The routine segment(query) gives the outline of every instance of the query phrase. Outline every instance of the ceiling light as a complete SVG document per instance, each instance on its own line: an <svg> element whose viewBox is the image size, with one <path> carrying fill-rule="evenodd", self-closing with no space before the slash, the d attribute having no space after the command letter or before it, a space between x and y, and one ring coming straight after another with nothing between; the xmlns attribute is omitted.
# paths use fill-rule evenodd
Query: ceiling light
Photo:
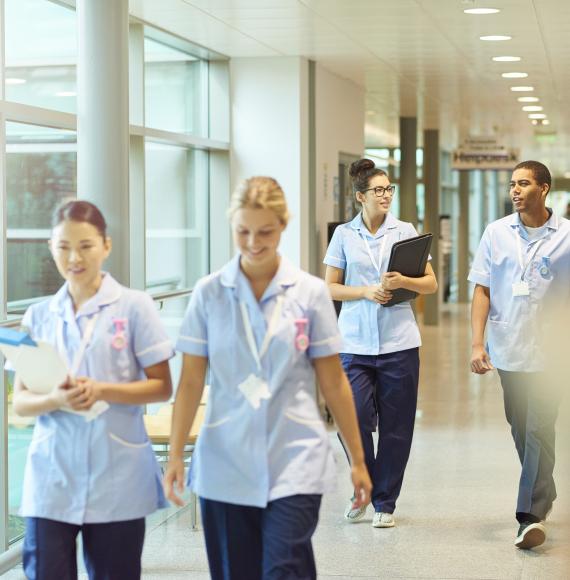
<svg viewBox="0 0 570 580"><path fill-rule="evenodd" d="M469 9L465 9L463 13L477 15L481 15L494 14L500 12L500 10L499 9L491 8L473 8Z"/></svg>
<svg viewBox="0 0 570 580"><path fill-rule="evenodd" d="M530 112L538 112L543 110L543 107L541 106L523 106L522 109L523 111Z"/></svg>
<svg viewBox="0 0 570 580"><path fill-rule="evenodd" d="M62 97L74 97L76 96L76 92L74 91L60 91L55 93L55 96Z"/></svg>
<svg viewBox="0 0 570 580"><path fill-rule="evenodd" d="M524 97L519 97L516 99L520 102L528 103L533 102L539 102L540 99L538 97L526 96L522 96Z"/></svg>
<svg viewBox="0 0 570 580"><path fill-rule="evenodd" d="M25 79L17 78L6 78L5 80L5 84L8 85L21 85L26 83L27 82Z"/></svg>
<svg viewBox="0 0 570 580"><path fill-rule="evenodd" d="M531 121L532 125L536 125L534 126L538 125L538 120L534 119Z"/></svg>
<svg viewBox="0 0 570 580"><path fill-rule="evenodd" d="M534 87L530 86L513 86L512 88L511 86L511 91L516 92L529 92L534 91Z"/></svg>
<svg viewBox="0 0 570 580"><path fill-rule="evenodd" d="M550 125L550 121L547 119L545 119L542 121L542 125Z"/></svg>
<svg viewBox="0 0 570 580"><path fill-rule="evenodd" d="M529 119L546 119L547 115L542 113L533 113L528 115Z"/></svg>
<svg viewBox="0 0 570 580"><path fill-rule="evenodd" d="M524 78L528 77L528 73L518 72L509 72L505 73L502 73L501 77L506 78Z"/></svg>
<svg viewBox="0 0 570 580"><path fill-rule="evenodd" d="M498 57L493 57L492 60L498 62L517 62L521 61L521 57L513 56L496 56Z"/></svg>
<svg viewBox="0 0 570 580"><path fill-rule="evenodd" d="M505 41L510 40L513 38L512 37L504 35L489 35L487 36L482 36L478 38L483 41Z"/></svg>

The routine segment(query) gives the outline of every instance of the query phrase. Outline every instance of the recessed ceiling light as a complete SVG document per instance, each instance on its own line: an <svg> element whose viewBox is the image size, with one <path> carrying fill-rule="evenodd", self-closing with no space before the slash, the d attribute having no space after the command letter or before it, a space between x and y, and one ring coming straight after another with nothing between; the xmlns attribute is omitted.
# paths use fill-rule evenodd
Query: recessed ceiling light
<svg viewBox="0 0 570 580"><path fill-rule="evenodd" d="M531 121L532 125L538 125L538 120L534 119Z"/></svg>
<svg viewBox="0 0 570 580"><path fill-rule="evenodd" d="M511 86L511 91L516 92L529 92L534 91L534 87L530 86L513 86L512 88Z"/></svg>
<svg viewBox="0 0 570 580"><path fill-rule="evenodd" d="M521 57L513 56L496 56L498 57L493 57L492 60L498 62L517 62L521 61Z"/></svg>
<svg viewBox="0 0 570 580"><path fill-rule="evenodd" d="M6 78L5 81L6 85L18 85L25 84L27 81L25 79L17 78Z"/></svg>
<svg viewBox="0 0 570 580"><path fill-rule="evenodd" d="M528 103L535 102L539 102L540 99L538 97L526 96L522 96L524 97L519 97L516 99L520 102Z"/></svg>
<svg viewBox="0 0 570 580"><path fill-rule="evenodd" d="M487 36L482 36L478 38L483 41L505 41L510 40L513 38L511 36L501 35L489 35Z"/></svg>
<svg viewBox="0 0 570 580"><path fill-rule="evenodd" d="M530 112L538 112L543 110L543 107L541 106L523 106L522 109L523 111Z"/></svg>
<svg viewBox="0 0 570 580"><path fill-rule="evenodd" d="M546 119L547 115L542 113L531 113L533 114L529 114L528 117L530 119Z"/></svg>
<svg viewBox="0 0 570 580"><path fill-rule="evenodd" d="M501 77L506 78L527 78L528 74L527 73L519 72L509 72L505 73L502 73Z"/></svg>
<svg viewBox="0 0 570 580"><path fill-rule="evenodd" d="M55 96L62 97L74 97L76 96L76 92L74 91L60 91L55 93Z"/></svg>
<svg viewBox="0 0 570 580"><path fill-rule="evenodd" d="M473 8L469 9L465 9L463 13L477 15L481 15L494 14L500 12L500 10L499 9L491 8Z"/></svg>
<svg viewBox="0 0 570 580"><path fill-rule="evenodd" d="M550 121L547 119L545 119L542 121L542 125L550 125Z"/></svg>

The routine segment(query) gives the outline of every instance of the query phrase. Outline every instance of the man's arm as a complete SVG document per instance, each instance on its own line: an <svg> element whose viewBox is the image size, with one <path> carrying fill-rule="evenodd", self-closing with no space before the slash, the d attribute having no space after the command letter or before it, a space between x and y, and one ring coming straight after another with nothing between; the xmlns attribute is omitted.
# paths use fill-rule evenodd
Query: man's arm
<svg viewBox="0 0 570 580"><path fill-rule="evenodd" d="M485 330L490 308L490 290L488 287L476 284L473 295L471 313L472 343L471 368L472 372L479 374L484 374L489 371L494 369L491 363L489 355L485 349L484 340Z"/></svg>

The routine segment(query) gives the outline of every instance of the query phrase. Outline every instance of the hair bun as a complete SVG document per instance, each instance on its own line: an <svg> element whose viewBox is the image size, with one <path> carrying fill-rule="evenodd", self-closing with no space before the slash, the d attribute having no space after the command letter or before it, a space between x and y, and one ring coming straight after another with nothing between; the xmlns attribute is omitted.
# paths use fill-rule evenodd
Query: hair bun
<svg viewBox="0 0 570 580"><path fill-rule="evenodd" d="M351 177L355 178L361 173L375 168L375 164L372 160L365 158L353 162L350 166L349 173Z"/></svg>

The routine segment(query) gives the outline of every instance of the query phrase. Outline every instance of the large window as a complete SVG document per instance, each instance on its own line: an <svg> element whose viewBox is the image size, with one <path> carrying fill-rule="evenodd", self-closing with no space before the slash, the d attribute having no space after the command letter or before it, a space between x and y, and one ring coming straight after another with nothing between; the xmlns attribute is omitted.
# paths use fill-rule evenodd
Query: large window
<svg viewBox="0 0 570 580"><path fill-rule="evenodd" d="M8 238L7 253L8 273L8 299L10 307L16 307L31 299L53 294L62 283L49 253L47 242L50 236L51 218L53 211L63 200L76 198L76 137L74 132L9 122L6 125L6 178Z"/></svg>
<svg viewBox="0 0 570 580"><path fill-rule="evenodd" d="M44 0L5 0L5 92L7 100L65 112L76 112L76 62L77 58L76 13L72 10L57 3Z"/></svg>

